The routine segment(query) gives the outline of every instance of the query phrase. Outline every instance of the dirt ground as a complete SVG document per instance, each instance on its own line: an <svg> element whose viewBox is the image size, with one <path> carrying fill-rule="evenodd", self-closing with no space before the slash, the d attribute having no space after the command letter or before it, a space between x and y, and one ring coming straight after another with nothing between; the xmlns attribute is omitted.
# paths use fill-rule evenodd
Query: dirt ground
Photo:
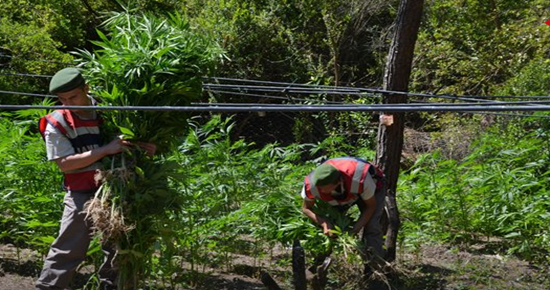
<svg viewBox="0 0 550 290"><path fill-rule="evenodd" d="M425 289L488 289L501 290L506 289L545 290L550 289L550 277L547 267L533 265L527 262L511 257L507 257L492 253L481 248L471 248L467 251L442 245L425 245L415 251L399 251L397 261L393 265L395 273L387 277L387 283L376 289L416 290ZM205 269L206 274L202 280L201 284L187 289L210 289L245 290L266 289L259 278L261 269L270 273L283 289L291 289L289 282L292 272L290 268L286 269L277 266L274 260L270 261L266 260L262 261L241 255L236 255L233 260L231 269ZM18 249L11 244L0 245L0 290L27 290L34 289L33 284L40 272L41 258L35 252L25 249ZM90 269L82 268L76 276L73 289L82 289L90 275ZM329 284L326 289L342 289L336 284ZM285 255L285 249L280 249L281 254Z"/></svg>

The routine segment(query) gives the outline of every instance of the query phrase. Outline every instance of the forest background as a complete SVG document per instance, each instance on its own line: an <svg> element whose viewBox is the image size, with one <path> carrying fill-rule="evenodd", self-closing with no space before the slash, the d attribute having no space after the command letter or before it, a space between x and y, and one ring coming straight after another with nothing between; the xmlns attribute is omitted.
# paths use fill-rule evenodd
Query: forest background
<svg viewBox="0 0 550 290"><path fill-rule="evenodd" d="M303 177L323 159L348 155L374 159L378 115L354 112L349 113L280 113L196 114L190 118L191 130L169 159L179 164L182 177L171 184L183 196L184 211L165 221L175 240L171 249L158 245L158 254L147 262L150 287L202 287L210 268L234 269L234 255L246 253L257 261L269 255L275 244L286 248L297 238L311 254L331 245L301 213L299 191ZM402 266L409 254L418 257L426 245L447 245L450 253L481 248L488 254L521 259L542 272L547 271L550 246L549 148L547 140L550 129L547 112L529 112L513 114L413 112L406 115L405 145L397 195L403 224L398 242ZM131 14L147 13L160 19L177 11L193 28L219 43L226 56L216 67L215 77L317 85L381 88L387 53L395 23L398 1L316 1L312 0L166 1L133 1ZM426 1L414 58L409 91L451 95L488 96L549 96L550 83L550 27L544 24L550 17L550 9L543 0ZM30 94L46 94L50 75L65 66L78 64L78 57L70 52L82 50L95 51L106 12L126 10L116 1L98 0L67 1L39 0L5 0L0 3L0 104L40 104L44 99ZM1 242L35 250L43 256L55 237L62 209L61 178L55 165L46 161L44 147L35 123L47 110L2 111L0 122L0 234ZM408 267L411 272L390 283L399 289L432 289L433 283L453 289L504 289L488 274L461 264L456 276L472 270L477 276L451 283L443 270L434 274L421 267ZM289 95L284 100L248 95L233 95L204 91L202 102L303 103ZM345 102L367 104L378 102L379 96L335 95L309 95L305 103ZM353 288L360 281L330 275L329 285L334 289ZM527 280L505 285L511 289L536 289L530 282L548 289L548 280ZM287 270L274 273L282 284L292 281ZM97 245L91 248L90 265L98 265ZM284 254L275 265L288 268L289 260ZM338 266L353 269L353 261L345 261ZM522 100L518 99L491 97L495 100ZM414 101L435 101L418 98Z"/></svg>

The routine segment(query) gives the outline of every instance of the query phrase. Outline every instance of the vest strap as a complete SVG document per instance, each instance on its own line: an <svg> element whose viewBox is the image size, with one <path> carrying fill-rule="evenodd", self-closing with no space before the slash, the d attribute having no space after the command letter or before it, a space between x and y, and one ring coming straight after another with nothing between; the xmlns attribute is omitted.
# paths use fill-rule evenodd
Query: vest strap
<svg viewBox="0 0 550 290"><path fill-rule="evenodd" d="M361 162L357 162L357 164L352 178L351 187L350 189L351 193L359 194L359 190L361 182L361 177L363 176L363 172L365 167L365 163Z"/></svg>

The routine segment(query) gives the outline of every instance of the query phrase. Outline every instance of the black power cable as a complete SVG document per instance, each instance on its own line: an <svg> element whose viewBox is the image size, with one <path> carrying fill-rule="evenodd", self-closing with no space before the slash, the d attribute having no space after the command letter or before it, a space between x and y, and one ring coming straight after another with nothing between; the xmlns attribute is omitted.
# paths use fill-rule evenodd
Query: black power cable
<svg viewBox="0 0 550 290"><path fill-rule="evenodd" d="M550 111L550 106L541 105L529 106L524 105L508 106L497 104L472 105L442 106L436 105L412 106L409 104L385 104L381 105L279 105L264 106L262 105L246 106L221 106L217 105L199 106L54 106L32 105L0 105L0 109L16 110L27 109L58 109L81 110L118 110L122 111L129 110L154 111L173 111L196 112L210 111L215 112L256 112L260 111L273 112L299 112L346 111L369 112L470 112L493 111L495 112L510 111Z"/></svg>

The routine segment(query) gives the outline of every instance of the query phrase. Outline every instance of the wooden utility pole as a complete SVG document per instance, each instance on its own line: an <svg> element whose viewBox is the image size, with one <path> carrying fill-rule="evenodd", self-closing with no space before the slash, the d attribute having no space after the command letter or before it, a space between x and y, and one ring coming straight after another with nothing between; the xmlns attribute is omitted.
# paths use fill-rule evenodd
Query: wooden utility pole
<svg viewBox="0 0 550 290"><path fill-rule="evenodd" d="M384 78L384 89L391 91L408 91L411 70L415 44L420 24L423 8L424 0L401 0L396 21L396 29L392 41L387 59ZM384 172L388 181L387 185L388 193L386 200L390 214L389 228L386 234L386 246L387 250L386 261L395 261L397 236L400 224L397 206L395 199L396 189L400 166L400 161L403 144L404 120L404 113L383 112L393 116L393 124L387 126L382 124L379 125L377 140L376 162ZM385 94L383 100L383 104L402 103L408 103L408 96L401 94Z"/></svg>

